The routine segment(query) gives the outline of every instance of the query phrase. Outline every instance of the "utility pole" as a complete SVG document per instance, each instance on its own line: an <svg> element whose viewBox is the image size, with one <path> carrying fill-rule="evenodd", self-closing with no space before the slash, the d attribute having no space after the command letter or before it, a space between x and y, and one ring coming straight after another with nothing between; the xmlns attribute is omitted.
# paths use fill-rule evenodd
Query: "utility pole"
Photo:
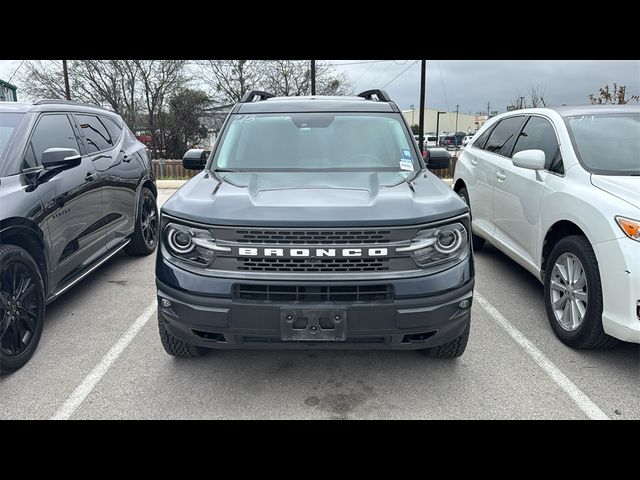
<svg viewBox="0 0 640 480"><path fill-rule="evenodd" d="M316 94L316 67L315 60L311 60L311 94L314 95Z"/></svg>
<svg viewBox="0 0 640 480"><path fill-rule="evenodd" d="M64 83L66 100L71 100L69 82L67 65L67 61L66 60L62 60L63 65L63 69Z"/></svg>
<svg viewBox="0 0 640 480"><path fill-rule="evenodd" d="M490 104L488 101L487 108L487 120L489 119L490 115Z"/></svg>
<svg viewBox="0 0 640 480"><path fill-rule="evenodd" d="M438 111L437 113L436 132L436 146L439 146L440 141L439 140L439 121L440 115L445 114L448 112Z"/></svg>
<svg viewBox="0 0 640 480"><path fill-rule="evenodd" d="M426 60L421 60L421 74L420 97L420 103L419 126L419 147L420 151L423 156L425 151L424 146L424 121L425 99L426 77Z"/></svg>
<svg viewBox="0 0 640 480"><path fill-rule="evenodd" d="M458 144L458 138L457 134L458 130L458 121L459 109L459 105L456 105L456 116L454 134L455 144L456 148L456 152L457 152Z"/></svg>

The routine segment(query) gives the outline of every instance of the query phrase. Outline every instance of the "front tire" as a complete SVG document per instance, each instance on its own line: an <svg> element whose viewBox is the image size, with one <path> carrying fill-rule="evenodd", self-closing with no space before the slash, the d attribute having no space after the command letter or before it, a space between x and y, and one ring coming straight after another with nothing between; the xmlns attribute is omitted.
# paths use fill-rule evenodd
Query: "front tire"
<svg viewBox="0 0 640 480"><path fill-rule="evenodd" d="M476 235L472 233L472 242L474 251L478 251L483 247L485 243L485 239ZM462 187L457 192L461 199L466 203L469 209L471 213L471 208L469 199L469 195L466 187Z"/></svg>
<svg viewBox="0 0 640 480"><path fill-rule="evenodd" d="M134 232L131 237L130 242L124 249L127 254L137 256L145 256L154 252L158 242L159 232L159 217L156 199L151 190L144 186L140 195L137 215Z"/></svg>
<svg viewBox="0 0 640 480"><path fill-rule="evenodd" d="M603 299L601 282L597 260L591 244L585 236L573 235L564 238L555 245L546 264L544 283L545 308L550 324L556 335L562 342L576 349L597 349L608 348L616 345L619 341L605 333L602 324Z"/></svg>
<svg viewBox="0 0 640 480"><path fill-rule="evenodd" d="M0 374L11 372L20 368L27 363L34 353L40 340L43 328L45 308L45 296L43 280L37 264L28 252L20 247L12 245L0 246Z"/></svg>
<svg viewBox="0 0 640 480"><path fill-rule="evenodd" d="M470 332L470 321L462 334L450 341L440 345L426 349L418 350L422 353L431 358L446 359L453 359L462 356L466 348Z"/></svg>
<svg viewBox="0 0 640 480"><path fill-rule="evenodd" d="M167 330L162 315L158 312L158 325L161 342L166 352L170 355L179 358L196 358L206 354L206 349L189 344L172 335Z"/></svg>

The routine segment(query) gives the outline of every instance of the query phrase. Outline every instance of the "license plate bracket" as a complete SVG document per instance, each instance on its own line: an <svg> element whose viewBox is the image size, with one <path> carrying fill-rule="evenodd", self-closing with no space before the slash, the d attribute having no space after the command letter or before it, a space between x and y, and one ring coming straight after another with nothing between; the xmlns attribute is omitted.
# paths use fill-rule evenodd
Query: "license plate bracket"
<svg viewBox="0 0 640 480"><path fill-rule="evenodd" d="M346 341L346 329L347 311L343 309L319 308L281 308L281 338L285 341Z"/></svg>

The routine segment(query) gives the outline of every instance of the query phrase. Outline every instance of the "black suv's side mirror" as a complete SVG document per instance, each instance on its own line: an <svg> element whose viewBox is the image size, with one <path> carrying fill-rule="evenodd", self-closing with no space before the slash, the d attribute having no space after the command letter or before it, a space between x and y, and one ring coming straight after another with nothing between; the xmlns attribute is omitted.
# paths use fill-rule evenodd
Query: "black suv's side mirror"
<svg viewBox="0 0 640 480"><path fill-rule="evenodd" d="M451 164L451 154L444 148L427 148L426 151L425 161L427 168L433 170L446 169L450 168Z"/></svg>
<svg viewBox="0 0 640 480"><path fill-rule="evenodd" d="M80 165L82 157L77 150L66 148L49 148L42 153L41 160L41 164L45 170L56 170L60 171L69 169Z"/></svg>
<svg viewBox="0 0 640 480"><path fill-rule="evenodd" d="M189 149L184 155L182 159L182 163L184 168L188 170L203 170L206 164L208 156L208 152L202 149Z"/></svg>

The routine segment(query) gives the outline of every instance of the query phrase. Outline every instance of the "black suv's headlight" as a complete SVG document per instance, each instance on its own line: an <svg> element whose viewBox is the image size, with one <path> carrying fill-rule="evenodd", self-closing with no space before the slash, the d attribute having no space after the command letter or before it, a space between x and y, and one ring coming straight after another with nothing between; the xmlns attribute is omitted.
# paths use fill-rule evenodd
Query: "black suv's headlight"
<svg viewBox="0 0 640 480"><path fill-rule="evenodd" d="M439 266L443 267L447 265L456 263L467 255L469 251L468 231L462 223L453 223L422 230L416 234L410 246L397 248L395 252L410 252L418 266L425 269Z"/></svg>
<svg viewBox="0 0 640 480"><path fill-rule="evenodd" d="M204 267L210 266L215 259L216 252L229 252L231 248L218 246L212 234L207 230L189 226L173 223L168 223L164 229L163 237L165 246L170 254L175 257L186 262Z"/></svg>

